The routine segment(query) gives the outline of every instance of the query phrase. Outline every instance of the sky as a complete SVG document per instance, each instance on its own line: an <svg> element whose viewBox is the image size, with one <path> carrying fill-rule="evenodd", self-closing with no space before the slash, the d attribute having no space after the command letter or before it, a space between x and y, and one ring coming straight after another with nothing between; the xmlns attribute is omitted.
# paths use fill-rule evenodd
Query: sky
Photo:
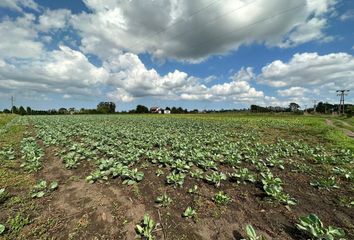
<svg viewBox="0 0 354 240"><path fill-rule="evenodd" d="M264 106L287 106L291 102L297 102L302 109L313 106L314 101L340 103L335 90L342 89L351 90L346 98L347 102L354 103L354 1L348 0L145 0L0 0L0 109L11 107L11 95L15 100L15 105L29 106L34 109L48 109L64 107L93 108L101 101L115 101L118 111L131 109L140 104L148 106L179 106L190 109L222 109L247 108L252 104Z"/></svg>

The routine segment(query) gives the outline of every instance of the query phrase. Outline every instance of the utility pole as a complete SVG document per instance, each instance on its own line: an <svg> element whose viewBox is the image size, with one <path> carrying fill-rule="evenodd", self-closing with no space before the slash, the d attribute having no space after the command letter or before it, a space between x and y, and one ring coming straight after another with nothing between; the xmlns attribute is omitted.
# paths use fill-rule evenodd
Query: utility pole
<svg viewBox="0 0 354 240"><path fill-rule="evenodd" d="M351 91L349 90L337 90L336 93L337 91L337 96L340 96L340 102L338 112L340 115L342 110L342 112L343 116L345 112L344 97L344 96L348 95L347 92Z"/></svg>
<svg viewBox="0 0 354 240"><path fill-rule="evenodd" d="M308 113L307 112L307 105L303 106L305 107L304 112Z"/></svg>
<svg viewBox="0 0 354 240"><path fill-rule="evenodd" d="M11 96L11 113L13 114L14 100L14 96Z"/></svg>
<svg viewBox="0 0 354 240"><path fill-rule="evenodd" d="M317 101L318 100L313 100L314 104L314 113L316 113Z"/></svg>

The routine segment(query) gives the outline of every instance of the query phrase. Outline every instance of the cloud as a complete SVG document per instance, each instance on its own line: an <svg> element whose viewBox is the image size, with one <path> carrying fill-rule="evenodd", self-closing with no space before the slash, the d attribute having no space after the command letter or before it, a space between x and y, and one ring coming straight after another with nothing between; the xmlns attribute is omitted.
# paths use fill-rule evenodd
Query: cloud
<svg viewBox="0 0 354 240"><path fill-rule="evenodd" d="M71 16L71 11L66 9L61 9L57 10L46 10L43 14L39 16L39 24L38 29L43 32L47 32L51 30L52 30L62 29L68 27L68 22Z"/></svg>
<svg viewBox="0 0 354 240"><path fill-rule="evenodd" d="M328 41L332 39L323 32L328 25L327 16L334 11L335 0L262 0L254 1L228 0L212 3L202 0L191 1L185 0L175 0L165 1L161 0L149 1L135 0L137 1L85 0L86 6L93 12L80 14L72 17L71 22L82 38L81 50L85 52L95 54L103 58L126 51L134 53L149 53L156 59L172 58L192 62L197 62L215 54L224 54L236 49L242 45L253 43L264 43L269 46L289 47L315 40Z"/></svg>
<svg viewBox="0 0 354 240"><path fill-rule="evenodd" d="M353 20L354 18L354 9L350 9L352 10L347 10L344 14L340 16L340 20L344 22L345 21Z"/></svg>
<svg viewBox="0 0 354 240"><path fill-rule="evenodd" d="M300 97L304 95L305 93L309 92L309 90L305 88L299 87L293 87L286 89L277 91L278 95L282 96L283 97Z"/></svg>
<svg viewBox="0 0 354 240"><path fill-rule="evenodd" d="M60 46L58 50L42 53L41 55L28 59L13 59L10 61L1 61L0 68L0 88L19 92L34 91L44 93L50 93L69 94L85 96L90 95L98 95L101 91L96 87L108 77L108 73L101 67L97 67L91 64L85 55L78 51L73 50L65 46Z"/></svg>
<svg viewBox="0 0 354 240"><path fill-rule="evenodd" d="M161 99L177 100L200 101L204 100L213 101L249 102L255 100L264 98L264 92L258 91L250 85L250 81L255 76L251 68L243 68L232 77L230 82L219 84L215 84L209 87L203 84L206 80L190 76L186 73L176 70L163 76L159 75L154 69L147 69L136 54L127 53L103 63L104 68L110 73L107 84L117 87L115 91L108 93L109 98L127 102L132 101L137 98L146 97L157 97Z"/></svg>
<svg viewBox="0 0 354 240"><path fill-rule="evenodd" d="M38 36L38 32L35 28L35 16L31 14L25 14L22 16L17 18L13 21L6 18L0 22L0 58L8 58L15 57L26 58L33 57L37 56L41 54L43 50L43 44L37 40Z"/></svg>
<svg viewBox="0 0 354 240"><path fill-rule="evenodd" d="M352 80L354 76L354 56L346 53L333 53L326 55L318 55L318 53L296 53L288 63L285 63L279 60L274 61L262 68L261 74L257 77L258 81L275 87L296 86L306 86L313 87L327 85L331 85L335 88L347 87L352 88L354 87L354 83Z"/></svg>
<svg viewBox="0 0 354 240"><path fill-rule="evenodd" d="M277 92L279 96L289 99L296 98L304 102L320 96L327 101L336 101L336 95L335 91L339 89L354 89L354 56L347 53L333 53L325 55L320 55L317 53L297 53L288 62L284 62L277 60L263 67L261 72L257 77L258 83L264 84L278 88L283 88L288 87L285 89L279 89Z"/></svg>
<svg viewBox="0 0 354 240"><path fill-rule="evenodd" d="M8 8L16 11L23 12L23 9L26 8L38 11L39 10L39 6L38 5L35 1L31 0L1 0L0 3L0 9L1 7L6 8Z"/></svg>

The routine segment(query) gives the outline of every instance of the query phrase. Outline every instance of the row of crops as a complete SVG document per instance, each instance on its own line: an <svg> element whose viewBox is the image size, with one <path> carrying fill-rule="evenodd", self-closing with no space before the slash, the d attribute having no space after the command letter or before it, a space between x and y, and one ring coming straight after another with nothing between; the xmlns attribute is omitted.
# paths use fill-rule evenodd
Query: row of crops
<svg viewBox="0 0 354 240"><path fill-rule="evenodd" d="M333 149L320 145L312 145L300 140L287 140L277 137L270 141L264 141L267 137L264 129L276 128L285 131L295 128L301 129L303 123L295 121L290 122L277 119L238 119L226 120L211 119L197 120L192 118L125 116L50 116L36 116L27 118L35 126L36 138L41 140L46 147L55 146L58 155L67 169L77 169L89 162L93 169L85 178L89 183L103 182L118 178L122 179L122 184L133 185L145 180L146 169L152 169L165 184L179 189L184 188L187 181L200 182L210 185L218 191L212 199L218 204L226 204L233 199L221 190L225 186L232 184L260 184L266 196L265 200L283 205L289 209L294 205L302 204L297 199L284 190L284 185L292 184L281 178L275 173L290 171L300 172L311 176L310 186L329 191L349 184L354 191L353 153L344 149ZM21 143L23 162L22 166L28 171L37 171L41 168L43 151L38 145L34 137L25 137ZM325 229L316 215L310 215L306 218L302 218L299 229L306 231L315 238L335 239L344 236L344 230L337 228ZM137 227L140 235L151 238L154 227L153 220L145 216L142 224ZM173 197L163 192L155 198L162 208L174 204ZM192 218L198 214L191 206L187 206L181 215L186 218ZM259 239L252 226L247 226L248 239ZM347 197L344 204L348 207L353 207L353 198ZM197 185L185 190L191 194L198 192ZM331 177L318 175L319 169L328 171Z"/></svg>

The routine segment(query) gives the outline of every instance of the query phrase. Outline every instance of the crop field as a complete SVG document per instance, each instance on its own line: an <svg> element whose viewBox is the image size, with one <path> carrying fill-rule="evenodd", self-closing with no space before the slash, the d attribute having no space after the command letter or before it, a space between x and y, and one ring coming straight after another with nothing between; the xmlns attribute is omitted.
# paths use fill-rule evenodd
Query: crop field
<svg viewBox="0 0 354 240"><path fill-rule="evenodd" d="M93 115L12 117L8 115L0 115L0 239L224 239L354 239L354 140L332 126L327 125L324 118L308 116L271 115L203 114L177 115L150 115ZM348 119L346 127L352 129L352 121Z"/></svg>

